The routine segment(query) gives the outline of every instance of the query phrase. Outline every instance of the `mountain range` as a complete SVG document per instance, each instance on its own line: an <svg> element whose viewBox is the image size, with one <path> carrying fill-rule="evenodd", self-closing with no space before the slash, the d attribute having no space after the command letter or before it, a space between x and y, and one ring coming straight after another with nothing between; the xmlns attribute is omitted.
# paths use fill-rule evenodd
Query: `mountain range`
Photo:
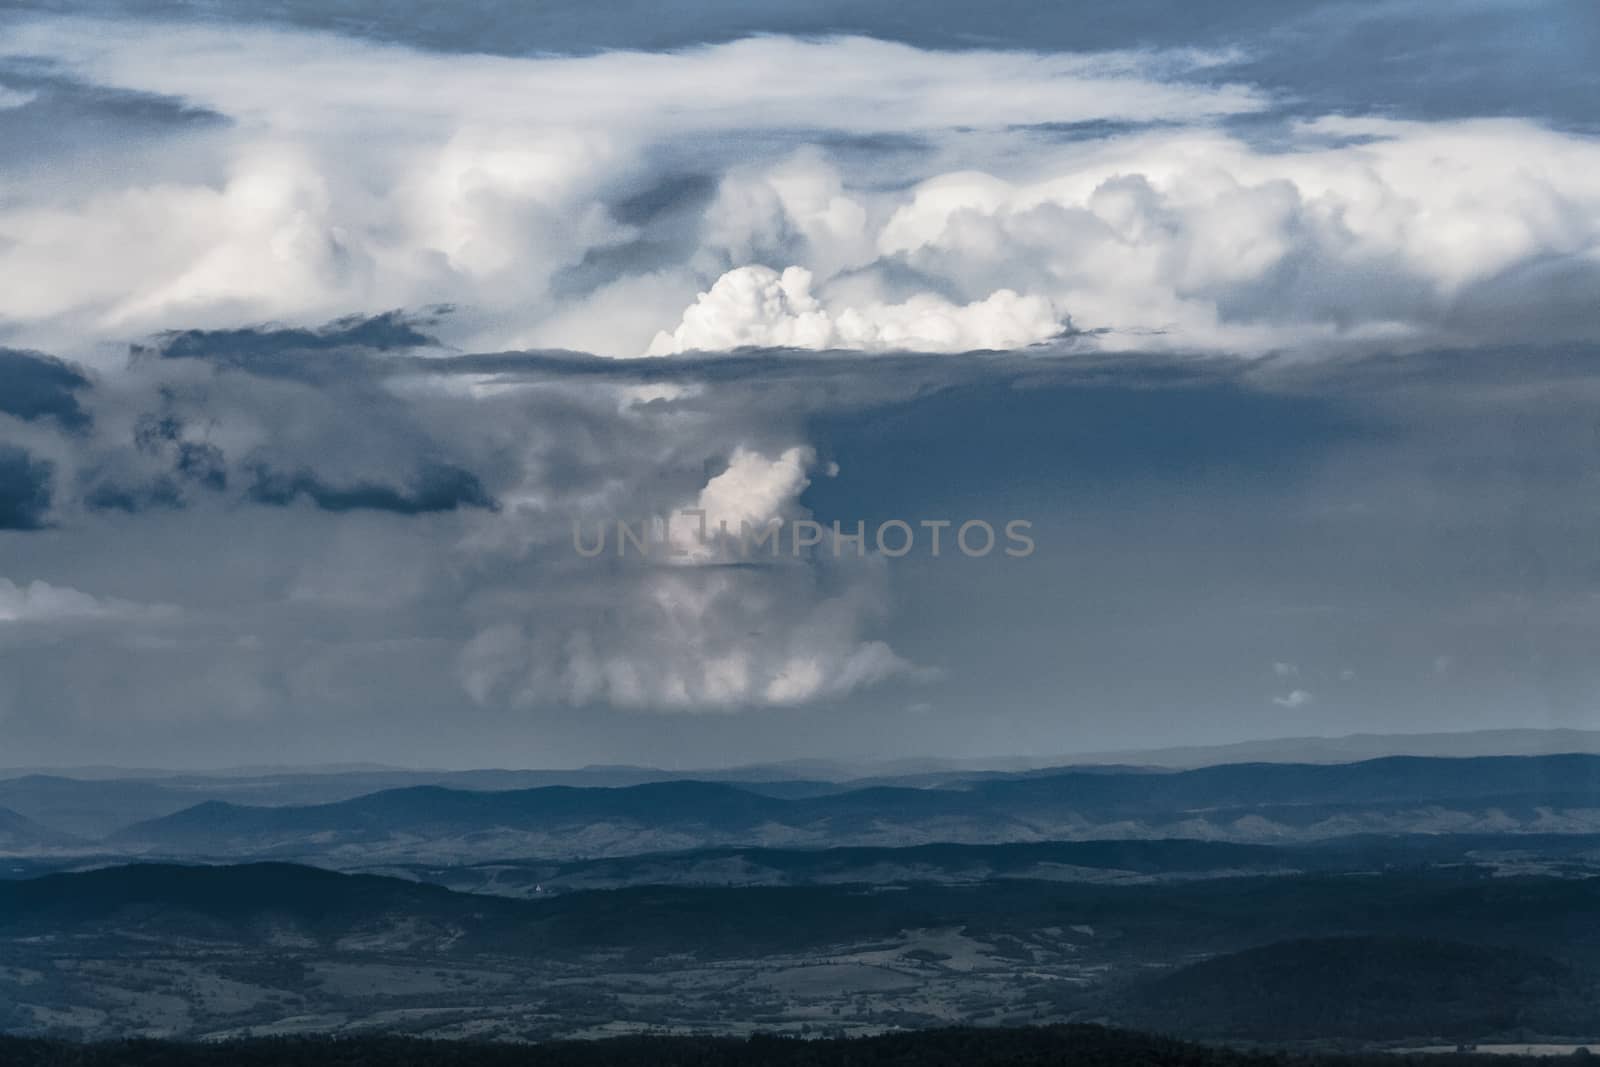
<svg viewBox="0 0 1600 1067"><path fill-rule="evenodd" d="M0 807L0 852L20 852L44 848L60 848L83 844L71 835L42 825L8 808Z"/></svg>
<svg viewBox="0 0 1600 1067"><path fill-rule="evenodd" d="M986 777L936 789L878 786L812 795L774 796L727 783L685 780L615 788L548 787L487 792L425 787L389 790L328 804L263 807L211 801L116 831L104 843L114 849L143 854L225 857L326 858L338 862L460 862L509 856L559 858L613 856L719 846L823 847L1170 837L1254 843L1312 841L1363 833L1564 833L1600 831L1600 756L1577 755L1451 759L1396 757L1339 765L1237 764L1183 771L1083 771Z"/></svg>
<svg viewBox="0 0 1600 1067"><path fill-rule="evenodd" d="M212 800L245 807L328 805L384 791L423 786L478 792L523 790L547 787L614 788L687 780L728 784L749 792L786 799L810 798L880 787L896 789L964 789L982 781L1081 774L1131 775L1244 763L1324 764L1374 760L1397 755L1459 759L1492 755L1535 756L1600 753L1600 731L1522 729L1415 735L1361 735L1246 742L1232 745L1004 759L904 759L874 762L803 760L686 772L659 768L619 765L561 769L426 770L363 764L297 768L245 767L209 772L183 772L105 767L0 770L0 805L54 831L97 840L135 824L164 817Z"/></svg>

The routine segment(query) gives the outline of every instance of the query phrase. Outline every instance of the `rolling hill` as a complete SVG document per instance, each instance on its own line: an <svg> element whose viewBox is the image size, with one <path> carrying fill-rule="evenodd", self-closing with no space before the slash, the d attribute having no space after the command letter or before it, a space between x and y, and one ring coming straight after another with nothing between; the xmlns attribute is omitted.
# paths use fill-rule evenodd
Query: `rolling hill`
<svg viewBox="0 0 1600 1067"><path fill-rule="evenodd" d="M1169 958L1183 951L1216 954L1279 940L1334 935L1414 936L1497 945L1600 962L1600 880L1589 878L1496 878L1466 867L1360 876L1329 873L1241 877L1124 885L999 878L973 885L904 882L888 892L861 884L733 887L647 885L523 900L460 892L392 877L346 874L282 862L207 866L150 863L0 882L0 936L11 938L47 931L143 937L162 928L247 944L290 928L314 942L333 942L378 922L450 931L450 946L504 952L648 947L651 951L708 954L786 951L929 926L1012 934L1069 923L1083 924Z"/></svg>
<svg viewBox="0 0 1600 1067"><path fill-rule="evenodd" d="M763 887L641 886L522 900L462 893L409 881L270 863L211 867L147 863L0 883L0 1027L31 1033L229 1035L395 1029L440 1036L495 1036L523 1040L604 1032L611 1023L713 1029L735 1020L782 1024L792 1032L818 1020L874 1029L1073 1018L1136 1020L1164 1031L1247 1036L1306 1032L1347 1020L1346 1033L1359 1037L1570 1033L1600 957L1600 889L1593 878L1491 877L1470 867L1376 874L1291 874L1116 885L1001 878L971 884L803 885ZM1409 996L1405 1017L1429 1020L1426 1034L1387 1023L1386 1008ZM1217 1012L1213 987L1241 1000ZM1210 957L1190 971L1173 963Z"/></svg>
<svg viewBox="0 0 1600 1067"><path fill-rule="evenodd" d="M1396 757L1344 765L1241 764L1170 773L1080 772L986 778L951 788L871 787L821 795L777 797L726 783L684 780L615 788L552 787L484 792L425 787L390 790L332 804L264 808L213 801L118 831L108 841L119 848L155 854L219 857L328 857L341 862L415 861L456 863L510 856L561 858L612 856L707 847L899 846L942 842L983 843L1102 838L1194 838L1248 843L1303 842L1364 833L1600 832L1600 755L1459 759Z"/></svg>
<svg viewBox="0 0 1600 1067"><path fill-rule="evenodd" d="M1131 1025L1147 1024L1191 1036L1278 1041L1326 1039L1461 1041L1522 1032L1577 1035L1600 1033L1600 1015L1594 979L1563 962L1520 950L1408 937L1349 936L1279 942L1196 963L1138 987L1123 997L1116 1015Z"/></svg>
<svg viewBox="0 0 1600 1067"><path fill-rule="evenodd" d="M407 864L373 868L373 873L393 873L470 892L528 896L587 889L611 889L637 885L742 886L939 883L971 884L999 878L1122 882L1246 873L1271 873L1311 867L1349 867L1351 857L1292 852L1279 847L1203 841L1160 839L1032 842L991 845L939 844L902 847L850 847L815 849L719 848L586 860L503 860L441 867Z"/></svg>

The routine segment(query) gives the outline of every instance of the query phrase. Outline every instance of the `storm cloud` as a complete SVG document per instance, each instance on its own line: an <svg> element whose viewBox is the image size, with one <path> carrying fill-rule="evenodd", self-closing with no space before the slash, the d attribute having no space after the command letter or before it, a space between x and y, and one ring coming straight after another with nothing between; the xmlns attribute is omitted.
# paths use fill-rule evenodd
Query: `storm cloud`
<svg viewBox="0 0 1600 1067"><path fill-rule="evenodd" d="M36 353L0 348L0 379L6 386L0 397L0 413L25 420L53 419L66 430L79 431L87 427L89 420L78 399L78 392L89 386L89 380L82 371L62 361Z"/></svg>
<svg viewBox="0 0 1600 1067"><path fill-rule="evenodd" d="M451 510L461 507L494 508L494 502L486 493L476 476L459 468L439 464L423 468L407 486L399 487L367 482L344 486L325 485L309 468L285 475L265 468L257 468L248 494L255 503L285 507L302 497L320 508L331 511L370 509L408 515Z"/></svg>
<svg viewBox="0 0 1600 1067"><path fill-rule="evenodd" d="M1194 741L1267 731L1287 709L1377 729L1403 703L1407 728L1497 721L1506 700L1539 700L1559 722L1595 683L1584 649L1600 627L1590 601L1600 557L1570 536L1594 511L1596 352L1583 346L1447 351L1313 363L1049 349L1016 354L871 354L785 350L618 361L559 352L447 353L338 344L301 378L281 372L300 336L255 332L237 353L136 361L81 396L96 417L86 433L31 422L51 462L13 448L5 458L27 501L5 537L8 582L71 589L100 603L170 605L164 612L62 615L47 632L84 629L69 645L18 631L0 640L29 655L7 666L13 736L42 755L55 751L50 722L102 722L112 669L139 679L105 728L124 737L198 736L294 738L311 717L333 735L369 728L379 705L397 745L430 729L441 707L470 735L540 736L566 759L597 758L608 744L754 758L791 746L842 746L851 728L890 746L902 707L918 705L918 734L932 747L957 746L979 703L1015 744L1069 746L1079 733L1113 746L1154 725ZM580 556L571 531L686 510L718 518L856 523L1029 519L1038 548L1028 559L834 557L824 546L771 559ZM181 442L212 448L222 478L184 477ZM96 481L116 469L128 475L125 501ZM1181 693L1194 714L1180 726L1163 712ZM1471 666L1442 677L1430 665L1442 654ZM49 692L57 719L22 711ZM1263 666L1297 663L1294 687ZM667 735L638 722L641 716L680 724ZM1012 679L995 707L994 678Z"/></svg>
<svg viewBox="0 0 1600 1067"><path fill-rule="evenodd" d="M7 762L322 760L707 763L802 756L1062 752L1267 736L1582 722L1600 691L1599 541L1600 147L1590 114L1595 77L1573 46L1593 11L1562 2L1442 4L1231 4L1203 19L1165 0L1088 12L1031 4L900 7L773 2L699 5L670 21L588 9L497 11L492 36L359 3L339 14L294 2L248 18L108 1L89 18L36 10L5 15L0 53L0 181L0 710ZM662 535L670 554L617 554L615 531L688 511L722 524L943 528L1026 520L1037 549L1027 557L831 552L826 541L752 560L724 541ZM577 552L573 530L614 534L600 555Z"/></svg>
<svg viewBox="0 0 1600 1067"><path fill-rule="evenodd" d="M1393 109L1315 111L1294 88L1259 84L1288 76L1241 48L1147 45L1050 52L945 47L860 36L716 38L701 47L556 55L459 55L300 28L41 16L13 20L0 63L41 65L107 91L173 101L228 121L133 139L123 151L142 161L60 183L20 166L0 222L9 286L0 297L0 337L92 362L112 342L166 330L152 348L180 358L210 347L240 361L259 357L239 322L273 322L303 357L357 340L378 348L447 344L462 350L562 348L622 357L753 346L959 352L1013 349L1071 334L1103 351L1356 352L1520 341L1533 328L1554 339L1591 340L1600 194L1593 136L1536 114L1396 115ZM440 304L457 313L429 325L372 311ZM1327 31L1334 12L1319 10L1291 32ZM357 313L364 339L319 323Z"/></svg>
<svg viewBox="0 0 1600 1067"><path fill-rule="evenodd" d="M50 476L51 470L49 464L36 459L23 449L0 443L0 529L15 530L38 530L45 526L51 502Z"/></svg>

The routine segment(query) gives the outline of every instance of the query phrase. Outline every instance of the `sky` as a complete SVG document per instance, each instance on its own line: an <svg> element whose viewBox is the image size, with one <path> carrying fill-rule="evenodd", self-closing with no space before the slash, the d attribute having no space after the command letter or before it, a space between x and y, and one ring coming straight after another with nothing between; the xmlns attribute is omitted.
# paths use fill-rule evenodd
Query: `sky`
<svg viewBox="0 0 1600 1067"><path fill-rule="evenodd" d="M1600 725L1600 115L1600 8L1584 0L1179 3L693 3L236 4L118 1L0 6L0 766L99 764L187 767L364 761L416 766L721 765L791 759L1031 756L1293 736Z"/></svg>

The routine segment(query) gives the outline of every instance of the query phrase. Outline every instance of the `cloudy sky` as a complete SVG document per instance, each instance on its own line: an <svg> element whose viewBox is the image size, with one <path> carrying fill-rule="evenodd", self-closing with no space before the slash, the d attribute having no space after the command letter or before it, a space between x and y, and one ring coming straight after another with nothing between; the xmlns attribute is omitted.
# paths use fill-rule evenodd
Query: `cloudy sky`
<svg viewBox="0 0 1600 1067"><path fill-rule="evenodd" d="M1442 0L923 4L818 2L346 4L47 1L6 5L0 22L0 765L112 763L181 766L366 760L425 766L708 765L800 757L997 756L1349 733L1595 725L1600 685L1600 12L1589 0ZM671 526L648 553L618 557L616 524L694 510L712 534ZM787 532L776 559L714 532L777 521ZM997 532L991 552L962 552L954 539L969 521ZM836 523L866 543L795 545Z"/></svg>

